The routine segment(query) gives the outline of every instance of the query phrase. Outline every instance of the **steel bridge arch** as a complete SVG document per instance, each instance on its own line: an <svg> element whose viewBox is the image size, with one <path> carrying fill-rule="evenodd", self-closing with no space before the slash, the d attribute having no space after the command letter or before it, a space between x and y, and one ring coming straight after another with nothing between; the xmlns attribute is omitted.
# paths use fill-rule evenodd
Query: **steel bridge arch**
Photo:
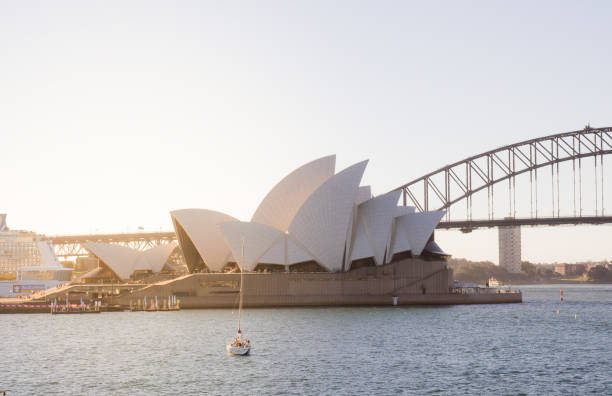
<svg viewBox="0 0 612 396"><path fill-rule="evenodd" d="M554 174L556 164L557 216L559 216L559 163L573 160L574 188L574 213L576 217L576 160L579 164L580 204L580 216L582 211L581 198L581 159L595 156L595 178L596 214L597 210L597 156L601 156L601 211L603 216L603 155L612 154L612 127L592 128L587 125L584 129L570 132L566 132L523 141L491 150L445 166L392 190L402 190L403 205L411 203L420 211L430 211L430 192L441 204L435 209L442 210L450 208L454 204L465 199L467 203L467 218L471 221L471 199L474 194L485 189L488 190L489 219L493 218L493 186L509 179L509 195L515 197L510 199L510 211L516 214L514 178L529 171L532 186L534 172L537 185L537 170L551 165L552 178L553 214L555 209ZM421 183L423 198L419 199L413 191ZM445 184L442 188L432 179L443 179ZM453 196L451 191L453 187L461 193ZM536 188L536 216L537 218L537 187ZM496 170L502 173L498 176L494 175ZM533 187L531 187L531 197L533 197Z"/></svg>

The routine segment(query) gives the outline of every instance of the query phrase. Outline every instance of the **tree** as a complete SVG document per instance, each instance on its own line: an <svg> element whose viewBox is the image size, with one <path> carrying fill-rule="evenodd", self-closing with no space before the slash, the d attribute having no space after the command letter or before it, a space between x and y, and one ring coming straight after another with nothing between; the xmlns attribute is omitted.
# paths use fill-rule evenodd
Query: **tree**
<svg viewBox="0 0 612 396"><path fill-rule="evenodd" d="M521 271L532 277L536 275L538 271L538 268L533 264L527 261L522 261L521 264Z"/></svg>
<svg viewBox="0 0 612 396"><path fill-rule="evenodd" d="M588 278L593 281L604 282L608 281L612 281L612 271L601 265L599 265L592 268L588 271Z"/></svg>

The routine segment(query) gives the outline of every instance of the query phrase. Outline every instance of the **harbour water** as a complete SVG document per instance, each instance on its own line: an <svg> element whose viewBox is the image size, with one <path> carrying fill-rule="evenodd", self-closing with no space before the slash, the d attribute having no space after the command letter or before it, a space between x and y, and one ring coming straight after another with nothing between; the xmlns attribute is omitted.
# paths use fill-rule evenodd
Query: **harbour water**
<svg viewBox="0 0 612 396"><path fill-rule="evenodd" d="M539 285L519 287L524 291L522 304L415 307L273 309L250 309L243 313L244 334L253 341L252 356L232 357L225 353L225 344L235 335L236 313L229 310L185 310L178 312L117 312L94 315L0 315L0 389L9 389L8 395L99 394L404 394L612 394L612 285ZM560 301L559 288L564 290L565 301Z"/></svg>

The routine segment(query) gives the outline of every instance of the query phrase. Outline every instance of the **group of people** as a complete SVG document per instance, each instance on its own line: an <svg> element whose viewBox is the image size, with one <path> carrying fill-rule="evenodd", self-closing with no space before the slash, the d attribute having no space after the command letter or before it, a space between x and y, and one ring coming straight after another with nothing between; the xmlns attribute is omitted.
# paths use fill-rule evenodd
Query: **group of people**
<svg viewBox="0 0 612 396"><path fill-rule="evenodd" d="M244 340L243 341L241 337L236 337L232 344L233 347L239 347L246 348L250 347L250 342L248 339Z"/></svg>

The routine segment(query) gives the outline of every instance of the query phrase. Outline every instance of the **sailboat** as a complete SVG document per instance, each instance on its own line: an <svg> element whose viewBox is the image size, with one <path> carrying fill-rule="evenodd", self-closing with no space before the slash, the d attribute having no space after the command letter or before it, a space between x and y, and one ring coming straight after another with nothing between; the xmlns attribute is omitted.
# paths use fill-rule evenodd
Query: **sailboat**
<svg viewBox="0 0 612 396"><path fill-rule="evenodd" d="M241 328L241 318L243 302L243 295L244 273L243 266L244 260L244 256L245 242L243 237L242 244L242 255L241 262L239 267L240 271L240 280L239 301L238 320L238 324L237 335L234 340L226 345L227 352L232 355L244 356L249 354L251 347L250 341L247 338L243 339Z"/></svg>

